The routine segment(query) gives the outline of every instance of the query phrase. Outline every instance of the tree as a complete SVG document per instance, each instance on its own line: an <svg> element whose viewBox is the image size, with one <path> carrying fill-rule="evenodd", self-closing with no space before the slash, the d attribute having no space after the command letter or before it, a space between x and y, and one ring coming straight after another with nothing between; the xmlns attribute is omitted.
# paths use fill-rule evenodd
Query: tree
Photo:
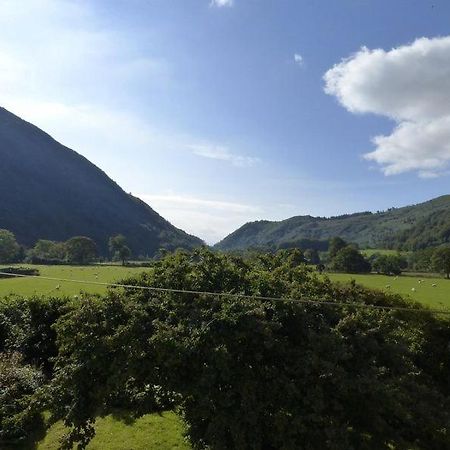
<svg viewBox="0 0 450 450"><path fill-rule="evenodd" d="M109 249L112 257L118 259L122 260L122 265L125 265L125 261L131 256L131 251L127 244L126 237L120 234L115 236L114 236L109 239Z"/></svg>
<svg viewBox="0 0 450 450"><path fill-rule="evenodd" d="M87 264L91 262L97 255L97 247L94 241L90 238L83 236L78 236L70 239L65 243L66 249L66 258L68 262L78 264Z"/></svg>
<svg viewBox="0 0 450 450"><path fill-rule="evenodd" d="M321 263L319 252L315 249L307 249L304 253L304 255L306 259L310 264L314 264L317 265Z"/></svg>
<svg viewBox="0 0 450 450"><path fill-rule="evenodd" d="M357 249L350 245L348 245L338 251L336 255L333 259L331 263L331 268L337 271L349 273L365 273L370 272L371 268L370 264Z"/></svg>
<svg viewBox="0 0 450 450"><path fill-rule="evenodd" d="M329 256L330 260L334 258L340 250L344 248L348 245L346 241L339 237L334 237L329 240L329 250L328 248Z"/></svg>
<svg viewBox="0 0 450 450"><path fill-rule="evenodd" d="M64 260L66 256L66 246L64 242L57 242L49 240L38 240L32 250L30 250L29 255L32 259L33 257L45 260Z"/></svg>
<svg viewBox="0 0 450 450"><path fill-rule="evenodd" d="M403 269L407 268L407 263L406 259L399 255L382 255L378 254L374 260L372 266L377 273L381 273L387 275L400 275Z"/></svg>
<svg viewBox="0 0 450 450"><path fill-rule="evenodd" d="M343 286L317 276L304 263L294 266L284 257L266 254L260 265L256 259L251 264L237 256L216 254L203 249L193 254L178 252L155 263L154 270L124 282L133 286L169 288L237 293L218 297L193 294L179 294L139 289L112 290L103 298L86 296L76 308L69 308L53 327L57 334L58 353L54 363L58 369L50 384L50 404L43 406L70 427L64 448L70 448L79 440L82 449L95 431L92 424L96 416L112 413L119 404L134 416L157 410L179 407L186 423L188 435L194 448L229 449L298 449L320 450L325 448L374 450L394 448L449 448L448 340L450 336L450 326L424 310L420 313L407 311L413 305L394 296L353 285ZM313 297L337 303L333 306L254 298L252 294L290 298ZM395 313L381 309L337 306L341 302L403 307Z"/></svg>
<svg viewBox="0 0 450 450"><path fill-rule="evenodd" d="M435 250L431 259L431 262L433 269L439 272L443 272L448 280L450 277L450 247L440 247Z"/></svg>
<svg viewBox="0 0 450 450"><path fill-rule="evenodd" d="M9 231L4 229L0 229L0 263L13 262L18 254L20 250L20 246L19 246L13 233Z"/></svg>

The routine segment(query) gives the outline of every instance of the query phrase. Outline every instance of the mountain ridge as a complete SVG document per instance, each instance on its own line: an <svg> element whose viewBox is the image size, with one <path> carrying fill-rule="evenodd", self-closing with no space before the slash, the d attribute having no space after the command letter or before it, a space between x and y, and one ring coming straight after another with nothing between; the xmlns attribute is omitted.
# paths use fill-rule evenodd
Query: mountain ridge
<svg viewBox="0 0 450 450"><path fill-rule="evenodd" d="M10 229L17 237L19 242L27 246L33 245L38 239L65 240L75 235L85 235L96 241L102 254L107 254L107 243L109 236L120 233L126 236L134 255L152 255L162 247L170 250L178 247L191 248L204 244L199 238L190 235L172 225L143 201L127 193L103 171L77 152L61 144L43 130L0 107L0 193L0 228Z"/></svg>
<svg viewBox="0 0 450 450"><path fill-rule="evenodd" d="M323 241L335 236L339 236L349 241L354 242L363 247L396 248L403 248L411 250L448 243L450 239L450 195L443 195L436 198L416 204L374 213L369 211L330 217L296 216L279 221L262 221L248 222L216 244L215 248L223 250L240 250L252 247L277 248L289 246L300 246L301 240Z"/></svg>

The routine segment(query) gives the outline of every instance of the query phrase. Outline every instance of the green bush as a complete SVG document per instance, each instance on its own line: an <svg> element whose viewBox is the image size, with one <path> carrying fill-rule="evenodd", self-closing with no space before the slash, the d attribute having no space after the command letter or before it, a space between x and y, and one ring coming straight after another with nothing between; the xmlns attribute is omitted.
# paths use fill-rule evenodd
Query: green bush
<svg viewBox="0 0 450 450"><path fill-rule="evenodd" d="M41 372L31 366L23 364L20 353L0 353L0 448L4 448L9 444L15 444L27 438L37 430L43 428L43 422L40 413L28 407L33 395L43 383L44 378Z"/></svg>
<svg viewBox="0 0 450 450"><path fill-rule="evenodd" d="M229 296L205 296L200 294L156 292L131 287L112 291L104 298L88 298L59 318L56 324L58 351L55 374L48 391L48 406L56 418L61 416L72 430L67 436L65 449L79 441L83 447L92 436L95 417L112 411L120 398L135 415L170 406L179 408L187 424L189 437L195 448L230 449L332 449L449 448L450 416L449 353L450 325L426 312L407 311L409 304L395 296L354 286L340 286L319 278L297 259L296 254L257 255L251 261L201 250L191 254L179 252L156 263L153 271L127 281L131 285L213 292L230 292ZM407 309L394 311L249 298L238 295L256 295L385 306L399 306Z"/></svg>

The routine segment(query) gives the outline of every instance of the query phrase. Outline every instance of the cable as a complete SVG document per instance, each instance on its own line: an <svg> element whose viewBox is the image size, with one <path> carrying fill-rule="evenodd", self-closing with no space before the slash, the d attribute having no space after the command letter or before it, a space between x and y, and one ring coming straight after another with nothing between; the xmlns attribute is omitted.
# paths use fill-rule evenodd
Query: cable
<svg viewBox="0 0 450 450"><path fill-rule="evenodd" d="M35 278L53 281L68 282L121 288L132 289L146 290L158 292L179 293L201 295L220 297L231 296L249 299L255 299L265 301L276 301L307 304L343 307L347 306L352 307L372 309L400 311L415 312L423 312L437 314L450 315L450 310L444 310L424 308L415 308L391 306L375 305L362 303L346 302L334 302L330 301L301 298L300 299L263 296L241 294L217 292L177 289L123 284L70 279L51 277L36 275L29 275L0 272L0 275L3 275L12 277Z"/></svg>

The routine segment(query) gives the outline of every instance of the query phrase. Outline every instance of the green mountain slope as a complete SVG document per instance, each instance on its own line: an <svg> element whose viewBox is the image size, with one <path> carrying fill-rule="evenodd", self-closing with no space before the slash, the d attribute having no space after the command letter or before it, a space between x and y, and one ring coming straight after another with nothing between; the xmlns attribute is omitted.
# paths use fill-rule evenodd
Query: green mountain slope
<svg viewBox="0 0 450 450"><path fill-rule="evenodd" d="M248 223L232 233L216 245L216 248L225 250L242 249L253 247L264 247L275 248L291 246L307 248L309 243L304 240L326 240L334 236L339 236L349 241L357 243L362 247L396 248L413 249L422 248L432 245L438 245L450 241L450 194L420 204L399 208L392 208L387 211L376 213L366 212L327 218L304 216L293 217L282 221L260 221Z"/></svg>
<svg viewBox="0 0 450 450"><path fill-rule="evenodd" d="M142 201L126 193L102 171L76 152L62 145L38 128L26 122L0 107L0 228L6 228L15 233L20 243L30 246L38 239L65 240L78 234L92 237L97 243L101 252L106 254L108 238L112 235L120 233L126 236L134 255L152 255L161 247L172 249L179 247L190 248L203 244L201 240L182 231L173 226Z"/></svg>

